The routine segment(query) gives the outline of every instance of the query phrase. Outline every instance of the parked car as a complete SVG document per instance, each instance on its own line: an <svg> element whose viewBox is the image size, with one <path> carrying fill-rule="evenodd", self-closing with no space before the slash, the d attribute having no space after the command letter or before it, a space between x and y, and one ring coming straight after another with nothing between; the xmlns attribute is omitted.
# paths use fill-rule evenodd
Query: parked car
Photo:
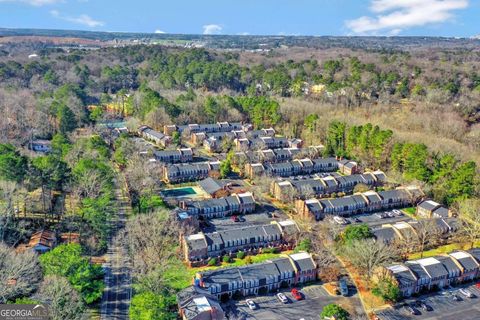
<svg viewBox="0 0 480 320"><path fill-rule="evenodd" d="M349 292L348 289L347 281L344 279L340 279L339 282L339 289L342 296L347 296Z"/></svg>
<svg viewBox="0 0 480 320"><path fill-rule="evenodd" d="M240 218L238 216L234 215L232 217L231 215L231 220L235 222L240 222Z"/></svg>
<svg viewBox="0 0 480 320"><path fill-rule="evenodd" d="M433 308L429 305L424 302L426 301L419 300L421 301L417 301L417 306L421 308L426 311L433 311Z"/></svg>
<svg viewBox="0 0 480 320"><path fill-rule="evenodd" d="M256 303L252 300L251 299L247 299L246 302L248 307L252 310L256 310L258 308Z"/></svg>
<svg viewBox="0 0 480 320"><path fill-rule="evenodd" d="M354 222L357 223L361 223L362 221L358 218L354 218Z"/></svg>
<svg viewBox="0 0 480 320"><path fill-rule="evenodd" d="M375 214L374 215L374 216L380 219L383 219L383 214L381 213L377 213Z"/></svg>
<svg viewBox="0 0 480 320"><path fill-rule="evenodd" d="M399 210L397 209L393 209L395 210L392 210L396 216L401 216L402 214L403 213Z"/></svg>
<svg viewBox="0 0 480 320"><path fill-rule="evenodd" d="M475 298L475 296L472 292L467 289L462 288L458 290L460 291L459 292L466 297L471 299L474 298Z"/></svg>
<svg viewBox="0 0 480 320"><path fill-rule="evenodd" d="M454 294L452 294L452 299L455 301L461 301L461 299L458 295Z"/></svg>
<svg viewBox="0 0 480 320"><path fill-rule="evenodd" d="M391 218L395 217L395 213L393 212L388 212L387 215L390 219Z"/></svg>
<svg viewBox="0 0 480 320"><path fill-rule="evenodd" d="M478 282L477 284L476 282L476 287L480 289L480 282Z"/></svg>
<svg viewBox="0 0 480 320"><path fill-rule="evenodd" d="M277 293L277 295L276 295L280 302L285 303L283 304L287 304L289 301L287 297L286 298L285 294L281 293Z"/></svg>
<svg viewBox="0 0 480 320"><path fill-rule="evenodd" d="M303 299L303 296L299 290L295 288L294 287L291 291L291 293L294 298L294 299L298 301Z"/></svg>
<svg viewBox="0 0 480 320"><path fill-rule="evenodd" d="M410 305L405 305L405 309L408 310L406 311L413 315L420 315L420 312L414 307Z"/></svg>
<svg viewBox="0 0 480 320"><path fill-rule="evenodd" d="M336 224L345 225L350 223L350 222L343 218L338 216L334 216L333 218L334 222L338 223Z"/></svg>

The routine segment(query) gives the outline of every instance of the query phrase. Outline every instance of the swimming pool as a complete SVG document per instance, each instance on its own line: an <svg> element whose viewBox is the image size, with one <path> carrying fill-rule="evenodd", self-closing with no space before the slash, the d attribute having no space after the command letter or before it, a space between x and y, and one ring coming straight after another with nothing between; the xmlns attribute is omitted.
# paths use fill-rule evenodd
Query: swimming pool
<svg viewBox="0 0 480 320"><path fill-rule="evenodd" d="M194 187L181 187L183 188L168 189L161 191L162 195L166 197L185 197L198 195L198 194Z"/></svg>

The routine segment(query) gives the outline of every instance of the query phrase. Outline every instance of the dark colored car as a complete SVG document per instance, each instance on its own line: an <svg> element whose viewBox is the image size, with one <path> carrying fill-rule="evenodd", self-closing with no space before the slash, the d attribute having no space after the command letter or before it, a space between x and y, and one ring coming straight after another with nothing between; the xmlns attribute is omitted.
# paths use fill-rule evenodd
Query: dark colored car
<svg viewBox="0 0 480 320"><path fill-rule="evenodd" d="M345 279L340 279L339 282L339 289L342 296L348 296L349 290L348 292L348 287L347 283Z"/></svg>
<svg viewBox="0 0 480 320"><path fill-rule="evenodd" d="M421 314L414 306L410 305L405 305L405 308L410 314L415 315L419 315Z"/></svg>
<svg viewBox="0 0 480 320"><path fill-rule="evenodd" d="M426 311L433 311L433 308L429 305L427 304L423 301L417 301L417 306L421 308Z"/></svg>
<svg viewBox="0 0 480 320"><path fill-rule="evenodd" d="M291 293L294 298L294 299L298 301L303 299L303 296L300 291L295 288L294 287L291 291Z"/></svg>
<svg viewBox="0 0 480 320"><path fill-rule="evenodd" d="M461 299L458 295L454 294L452 294L452 299L455 301L461 301Z"/></svg>
<svg viewBox="0 0 480 320"><path fill-rule="evenodd" d="M354 222L357 223L361 223L362 221L358 218L354 218Z"/></svg>

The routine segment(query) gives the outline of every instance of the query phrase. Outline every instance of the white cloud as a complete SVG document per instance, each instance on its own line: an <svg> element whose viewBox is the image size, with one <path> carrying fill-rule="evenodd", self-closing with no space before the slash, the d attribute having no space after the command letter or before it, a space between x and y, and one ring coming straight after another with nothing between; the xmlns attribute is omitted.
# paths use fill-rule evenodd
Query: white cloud
<svg viewBox="0 0 480 320"><path fill-rule="evenodd" d="M0 0L0 4L2 2L8 2L23 3L28 4L34 6L38 6L51 5L57 3L63 2L63 0Z"/></svg>
<svg viewBox="0 0 480 320"><path fill-rule="evenodd" d="M216 34L220 34L223 29L222 26L215 24L209 24L203 26L203 34L208 35Z"/></svg>
<svg viewBox="0 0 480 320"><path fill-rule="evenodd" d="M158 29L153 32L156 34L165 34L166 32Z"/></svg>
<svg viewBox="0 0 480 320"><path fill-rule="evenodd" d="M238 33L237 35L244 36L250 35L250 33L248 32L240 32L242 33Z"/></svg>
<svg viewBox="0 0 480 320"><path fill-rule="evenodd" d="M469 4L469 0L371 0L370 9L375 15L375 17L363 16L353 20L346 21L346 26L352 31L357 34L377 34L379 33L392 35L396 35L408 28L441 23L450 20L454 17L453 11L467 8Z"/></svg>
<svg viewBox="0 0 480 320"><path fill-rule="evenodd" d="M105 23L101 21L93 19L89 15L83 14L82 14L78 16L68 16L62 15L59 11L55 10L50 10L50 14L55 17L69 22L86 26L92 28L103 26L105 25Z"/></svg>

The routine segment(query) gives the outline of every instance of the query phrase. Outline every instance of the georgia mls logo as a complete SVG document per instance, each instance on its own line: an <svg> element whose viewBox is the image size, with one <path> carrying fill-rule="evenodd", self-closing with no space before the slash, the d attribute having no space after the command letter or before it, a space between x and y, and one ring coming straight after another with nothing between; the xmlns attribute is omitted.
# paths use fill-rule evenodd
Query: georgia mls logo
<svg viewBox="0 0 480 320"><path fill-rule="evenodd" d="M0 320L46 320L50 319L48 309L45 305L37 304L38 305L22 304L2 304L0 307Z"/></svg>

